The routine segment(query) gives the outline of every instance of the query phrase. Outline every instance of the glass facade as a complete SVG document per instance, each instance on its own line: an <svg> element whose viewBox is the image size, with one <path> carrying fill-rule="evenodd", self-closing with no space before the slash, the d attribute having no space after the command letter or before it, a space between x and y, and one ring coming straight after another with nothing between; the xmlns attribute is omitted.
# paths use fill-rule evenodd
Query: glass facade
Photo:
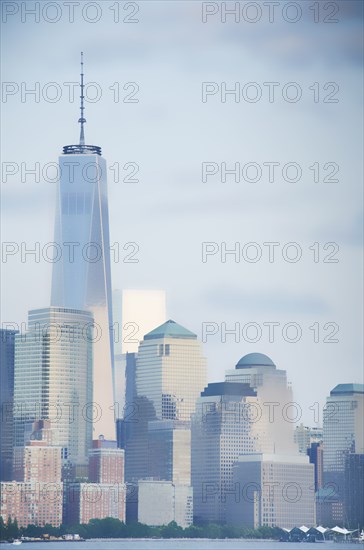
<svg viewBox="0 0 364 550"><path fill-rule="evenodd" d="M106 161L96 152L88 151L84 146L75 151L64 148L68 154L61 155L59 161L61 175L57 198L55 222L55 248L60 260L53 263L51 306L92 311L97 332L94 342L94 367L93 400L100 412L100 417L95 427L95 436L102 434L108 439L115 439L115 426L113 408L113 347L111 287L110 251L106 167Z"/></svg>
<svg viewBox="0 0 364 550"><path fill-rule="evenodd" d="M191 436L190 423L181 421L162 420L148 422L148 474L155 479L172 481L172 483L191 485Z"/></svg>
<svg viewBox="0 0 364 550"><path fill-rule="evenodd" d="M91 312L55 307L29 311L28 333L16 335L15 342L14 420L15 432L15 446L23 447L29 438L33 422L39 419L50 419L55 435L55 443L62 447L63 462L81 468L87 465L87 457L92 439L92 330L93 318Z"/></svg>
<svg viewBox="0 0 364 550"><path fill-rule="evenodd" d="M330 484L334 484L335 490L342 498L344 494L344 482L345 458L352 453L364 453L364 437L363 428L364 406L364 385L340 384L331 391L326 403L323 419L323 458L324 480L325 485Z"/></svg>
<svg viewBox="0 0 364 550"><path fill-rule="evenodd" d="M13 444L13 407L14 385L14 360L15 338L18 331L2 329L0 331L0 400L1 408L0 431L0 439L1 443L0 448L0 481L8 481L12 480Z"/></svg>
<svg viewBox="0 0 364 550"><path fill-rule="evenodd" d="M197 400L196 411L192 418L192 483L194 490L194 514L196 522L224 523L226 519L226 495L233 491L232 480L232 466L241 454L250 454L260 450L260 442L256 429L257 425L250 413L257 401L254 391L246 384L223 382L224 383L209 384L206 389Z"/></svg>

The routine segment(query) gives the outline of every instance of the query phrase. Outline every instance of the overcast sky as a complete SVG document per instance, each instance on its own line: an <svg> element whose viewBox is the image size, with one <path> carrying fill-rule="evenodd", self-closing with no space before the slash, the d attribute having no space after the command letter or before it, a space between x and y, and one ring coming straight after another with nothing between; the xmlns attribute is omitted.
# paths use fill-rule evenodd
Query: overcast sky
<svg viewBox="0 0 364 550"><path fill-rule="evenodd" d="M315 402L322 403L337 383L362 382L362 128L362 2L330 2L340 10L310 11L311 2L298 2L288 11L281 2L270 23L267 5L261 10L259 22L248 22L260 13L256 2L247 12L242 1L240 23L231 15L222 23L222 3L210 2L207 10L218 11L203 23L201 2L144 2L119 4L119 23L115 22L117 2L104 2L75 5L73 22L69 22L69 7L63 2L52 3L36 22L23 8L34 8L34 2L7 2L2 41L2 77L7 95L3 96L3 170L20 169L2 185L2 241L32 246L52 241L56 184L29 176L22 182L21 169L56 162L64 144L78 143L78 103L71 101L66 83L79 81L79 51L85 53L85 82L97 82L97 88L89 86L90 100L97 89L103 95L96 102L86 102L86 143L100 145L110 168L118 163L123 176L125 163L137 163L139 182L114 182L115 170L108 169L111 242L120 242L121 260L133 249L121 250L126 243L136 242L138 263L112 262L112 288L166 289L168 316L202 336L203 323L212 323L218 333L208 337L204 347L211 381L222 380L225 369L232 368L242 355L256 350L268 354L279 368L286 369L305 422L313 424L313 413L308 409ZM2 322L25 322L28 309L49 305L52 263L28 257L24 263L18 253L2 264ZM221 182L220 172L202 182L202 162L242 166L254 162L263 170L261 180L252 183L253 171L236 183L231 175ZM263 257L254 264L228 255L224 264L221 260L221 243L231 250L238 243L244 255L255 252L243 246L254 241ZM231 335L221 342L221 323L230 328L256 323L237 343ZM282 179L282 166L293 161L302 168L302 178L295 183ZM302 329L302 338L296 343L284 341L282 325L296 322ZM303 257L293 264L281 256L295 251L283 246L295 241ZM222 82L229 89L240 85L241 101L229 95L221 102ZM213 242L217 253L202 260L202 242ZM202 101L202 82L213 82L215 94ZM267 162L279 163L273 182L269 182ZM269 341L267 322L278 322L273 343ZM267 242L277 242L274 262L269 261ZM22 93L38 84L41 91L39 99ZM263 331L260 340L253 344L254 326ZM268 82L274 82L274 101L270 102ZM132 103L121 101L138 87ZM298 89L303 95L296 103L286 100L294 96ZM263 93L260 101L248 102L259 90ZM59 101L52 101L55 92L60 93ZM325 257L339 262L322 262ZM297 23L288 22L297 14Z"/></svg>

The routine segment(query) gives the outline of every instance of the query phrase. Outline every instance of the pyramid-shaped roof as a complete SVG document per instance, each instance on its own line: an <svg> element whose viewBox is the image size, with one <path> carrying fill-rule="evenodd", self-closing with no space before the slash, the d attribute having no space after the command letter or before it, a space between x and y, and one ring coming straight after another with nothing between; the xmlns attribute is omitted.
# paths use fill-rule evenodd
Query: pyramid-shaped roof
<svg viewBox="0 0 364 550"><path fill-rule="evenodd" d="M331 390L330 395L343 394L364 393L364 386L363 384L355 383L342 383L344 384L339 384L332 389L334 390Z"/></svg>
<svg viewBox="0 0 364 550"><path fill-rule="evenodd" d="M151 331L144 336L144 340L167 338L192 339L197 339L197 335L172 320L168 320L168 321L156 328Z"/></svg>

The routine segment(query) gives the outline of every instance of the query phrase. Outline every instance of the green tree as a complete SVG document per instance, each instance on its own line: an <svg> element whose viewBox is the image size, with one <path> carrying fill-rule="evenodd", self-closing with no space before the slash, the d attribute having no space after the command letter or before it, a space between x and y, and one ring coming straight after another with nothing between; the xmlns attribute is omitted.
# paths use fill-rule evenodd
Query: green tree
<svg viewBox="0 0 364 550"><path fill-rule="evenodd" d="M128 525L127 535L128 537L139 538L146 538L151 536L152 530L149 526L137 522Z"/></svg>
<svg viewBox="0 0 364 550"><path fill-rule="evenodd" d="M17 521L16 517L13 522L9 516L7 523L7 536L9 539L13 539L18 537L19 535L19 530Z"/></svg>
<svg viewBox="0 0 364 550"><path fill-rule="evenodd" d="M4 521L2 516L0 516L0 540L7 540L8 535L7 534L7 527Z"/></svg>
<svg viewBox="0 0 364 550"><path fill-rule="evenodd" d="M205 529L205 536L208 538L214 539L222 537L221 536L221 527L220 525L211 523L212 524L208 524Z"/></svg>
<svg viewBox="0 0 364 550"><path fill-rule="evenodd" d="M40 537L43 532L45 532L42 527L32 524L30 524L23 530L23 534L26 536L33 537Z"/></svg>
<svg viewBox="0 0 364 550"><path fill-rule="evenodd" d="M179 538L183 536L184 536L184 532L182 528L174 521L173 521L166 525L161 527L160 534L162 538Z"/></svg>
<svg viewBox="0 0 364 550"><path fill-rule="evenodd" d="M204 536L203 532L203 528L199 526L195 525L191 525L184 530L184 537L189 538L200 538Z"/></svg>

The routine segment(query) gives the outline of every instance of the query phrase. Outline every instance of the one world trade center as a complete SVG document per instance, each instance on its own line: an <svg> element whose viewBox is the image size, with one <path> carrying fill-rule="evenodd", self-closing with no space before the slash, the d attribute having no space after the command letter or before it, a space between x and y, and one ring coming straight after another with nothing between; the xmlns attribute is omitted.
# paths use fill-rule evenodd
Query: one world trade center
<svg viewBox="0 0 364 550"><path fill-rule="evenodd" d="M61 259L53 264L51 306L91 311L94 317L93 346L93 413L94 437L103 434L106 439L115 439L115 428L113 408L113 344L112 321L110 253L106 165L99 146L85 144L84 131L84 92L83 57L81 53L81 92L80 139L78 145L68 145L63 147L63 153L59 158L60 177L57 193L55 225L55 241L62 251Z"/></svg>

